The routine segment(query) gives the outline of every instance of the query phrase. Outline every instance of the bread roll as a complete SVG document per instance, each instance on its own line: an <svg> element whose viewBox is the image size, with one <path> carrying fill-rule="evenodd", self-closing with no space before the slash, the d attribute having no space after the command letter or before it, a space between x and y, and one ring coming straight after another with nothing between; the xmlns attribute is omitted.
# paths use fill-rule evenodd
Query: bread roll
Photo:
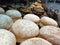
<svg viewBox="0 0 60 45"><path fill-rule="evenodd" d="M5 10L4 9L0 7L0 14L6 13L5 12Z"/></svg>
<svg viewBox="0 0 60 45"><path fill-rule="evenodd" d="M52 26L45 26L41 28L40 31L40 36L41 36L55 45L60 45L60 28Z"/></svg>
<svg viewBox="0 0 60 45"><path fill-rule="evenodd" d="M49 25L54 26L58 26L58 23L53 19L45 16L41 18L40 21L39 25L41 26L45 26Z"/></svg>
<svg viewBox="0 0 60 45"><path fill-rule="evenodd" d="M26 40L21 43L20 45L53 45L51 43L41 38L32 38L27 40Z"/></svg>
<svg viewBox="0 0 60 45"><path fill-rule="evenodd" d="M8 10L6 13L7 15L13 18L20 18L21 17L21 13L17 10Z"/></svg>
<svg viewBox="0 0 60 45"><path fill-rule="evenodd" d="M0 14L0 28L3 28L8 29L12 26L13 22L13 21L9 16L2 14Z"/></svg>
<svg viewBox="0 0 60 45"><path fill-rule="evenodd" d="M39 28L34 22L22 19L17 20L13 25L12 28L13 31L16 36L17 38L18 36L17 40L18 38L20 43L21 40L19 40L23 38L23 40L29 38L37 36L39 33Z"/></svg>
<svg viewBox="0 0 60 45"><path fill-rule="evenodd" d="M11 16L9 17L13 18L14 22L15 21L20 18L21 18L22 15L21 12L20 12L17 10L8 10L7 12L6 10L6 15Z"/></svg>
<svg viewBox="0 0 60 45"><path fill-rule="evenodd" d="M27 14L22 18L28 20L35 22L39 22L40 20L40 19L37 15L31 14Z"/></svg>
<svg viewBox="0 0 60 45"><path fill-rule="evenodd" d="M16 39L13 33L10 32L4 29L0 29L0 45L16 45Z"/></svg>

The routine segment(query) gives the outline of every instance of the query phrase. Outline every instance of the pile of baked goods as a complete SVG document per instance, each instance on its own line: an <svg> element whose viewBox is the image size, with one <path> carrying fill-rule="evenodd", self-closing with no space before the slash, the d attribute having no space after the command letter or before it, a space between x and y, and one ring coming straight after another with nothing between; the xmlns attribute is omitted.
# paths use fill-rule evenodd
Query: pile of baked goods
<svg viewBox="0 0 60 45"><path fill-rule="evenodd" d="M39 8L43 9L43 5L41 3L35 2L36 3L32 3L31 6L35 8Z"/></svg>
<svg viewBox="0 0 60 45"><path fill-rule="evenodd" d="M40 17L33 13L25 14L23 17L23 14L19 11L14 9L5 11L4 9L0 7L0 45L60 45L60 29L58 25L58 22L57 22L53 19L47 16L42 16ZM35 8L39 8L43 9L43 7L41 7L42 5L36 2L31 5L31 6ZM15 44L18 43L20 44Z"/></svg>
<svg viewBox="0 0 60 45"><path fill-rule="evenodd" d="M33 3L30 5L35 8L39 8L43 9L43 5L37 2Z"/></svg>
<svg viewBox="0 0 60 45"><path fill-rule="evenodd" d="M39 15L44 15L45 11L44 12L43 4L36 2L34 3L33 3L29 6L24 7L20 7L19 10L24 13L33 13Z"/></svg>
<svg viewBox="0 0 60 45"><path fill-rule="evenodd" d="M30 9L26 7L21 7L17 10L19 10L24 13L28 13L32 12L31 7Z"/></svg>

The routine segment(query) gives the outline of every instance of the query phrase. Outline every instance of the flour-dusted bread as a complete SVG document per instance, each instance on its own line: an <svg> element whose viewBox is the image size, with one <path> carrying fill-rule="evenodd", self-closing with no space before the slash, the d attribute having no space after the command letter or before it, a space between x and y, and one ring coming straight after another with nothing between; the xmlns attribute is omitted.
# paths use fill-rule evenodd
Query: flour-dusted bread
<svg viewBox="0 0 60 45"><path fill-rule="evenodd" d="M0 28L3 28L8 29L12 26L13 22L13 21L9 16L2 14L0 14Z"/></svg>
<svg viewBox="0 0 60 45"><path fill-rule="evenodd" d="M46 40L45 40L41 38L32 38L27 40L26 40L21 43L20 45L53 45L51 43Z"/></svg>
<svg viewBox="0 0 60 45"><path fill-rule="evenodd" d="M22 13L17 10L7 10L6 13L7 15L13 18L21 18L22 15L20 14Z"/></svg>
<svg viewBox="0 0 60 45"><path fill-rule="evenodd" d="M39 33L39 27L33 22L28 20L20 19L18 20L13 24L12 29L15 35L19 38L23 38L24 39L37 36Z"/></svg>
<svg viewBox="0 0 60 45"><path fill-rule="evenodd" d="M41 28L40 31L40 36L41 36L55 45L60 45L60 28L52 26L45 26Z"/></svg>
<svg viewBox="0 0 60 45"><path fill-rule="evenodd" d="M12 33L5 29L0 29L0 45L16 45L16 39L13 33Z"/></svg>
<svg viewBox="0 0 60 45"><path fill-rule="evenodd" d="M40 21L39 25L41 26L45 26L49 25L54 26L58 26L58 23L53 19L45 16L41 18Z"/></svg>
<svg viewBox="0 0 60 45"><path fill-rule="evenodd" d="M0 8L0 14L6 13L5 12L5 11L1 6Z"/></svg>
<svg viewBox="0 0 60 45"><path fill-rule="evenodd" d="M33 14L27 14L22 18L28 20L35 22L39 22L40 20L40 19L37 15Z"/></svg>

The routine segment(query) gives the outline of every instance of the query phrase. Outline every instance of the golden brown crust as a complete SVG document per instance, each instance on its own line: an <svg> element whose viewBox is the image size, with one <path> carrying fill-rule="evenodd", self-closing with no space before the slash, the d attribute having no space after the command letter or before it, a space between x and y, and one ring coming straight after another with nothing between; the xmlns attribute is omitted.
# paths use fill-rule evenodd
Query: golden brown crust
<svg viewBox="0 0 60 45"><path fill-rule="evenodd" d="M37 2L34 3L30 5L35 8L39 8L43 9L43 8L42 4L41 4Z"/></svg>

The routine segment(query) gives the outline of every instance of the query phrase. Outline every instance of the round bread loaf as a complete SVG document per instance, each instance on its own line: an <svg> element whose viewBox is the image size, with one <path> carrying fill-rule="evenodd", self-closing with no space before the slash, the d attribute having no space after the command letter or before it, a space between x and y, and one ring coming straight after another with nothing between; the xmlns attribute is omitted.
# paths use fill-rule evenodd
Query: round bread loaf
<svg viewBox="0 0 60 45"><path fill-rule="evenodd" d="M4 9L0 7L0 14L6 13L5 12L5 10Z"/></svg>
<svg viewBox="0 0 60 45"><path fill-rule="evenodd" d="M55 45L60 45L60 28L52 26L45 26L41 28L40 31L40 36L41 36Z"/></svg>
<svg viewBox="0 0 60 45"><path fill-rule="evenodd" d="M6 14L11 17L14 18L21 18L22 15L21 14L18 10L9 10L5 12L7 13Z"/></svg>
<svg viewBox="0 0 60 45"><path fill-rule="evenodd" d="M23 38L24 39L37 36L39 33L39 27L33 22L28 20L21 19L17 20L13 25L12 28L13 31L17 38L18 37L19 39ZM20 41L21 41L21 40L20 39Z"/></svg>
<svg viewBox="0 0 60 45"><path fill-rule="evenodd" d="M22 18L28 20L35 22L39 22L40 20L40 19L37 15L31 14L27 14Z"/></svg>
<svg viewBox="0 0 60 45"><path fill-rule="evenodd" d="M41 18L40 21L39 25L41 26L45 26L49 25L54 26L58 26L58 23L53 19L45 16Z"/></svg>
<svg viewBox="0 0 60 45"><path fill-rule="evenodd" d="M16 45L16 39L13 33L9 32L9 31L4 29L0 29L0 45Z"/></svg>
<svg viewBox="0 0 60 45"><path fill-rule="evenodd" d="M51 43L41 38L32 38L27 40L26 40L21 43L20 45L53 45Z"/></svg>
<svg viewBox="0 0 60 45"><path fill-rule="evenodd" d="M13 21L9 16L2 14L0 14L0 28L3 28L8 29L12 26L13 22Z"/></svg>

